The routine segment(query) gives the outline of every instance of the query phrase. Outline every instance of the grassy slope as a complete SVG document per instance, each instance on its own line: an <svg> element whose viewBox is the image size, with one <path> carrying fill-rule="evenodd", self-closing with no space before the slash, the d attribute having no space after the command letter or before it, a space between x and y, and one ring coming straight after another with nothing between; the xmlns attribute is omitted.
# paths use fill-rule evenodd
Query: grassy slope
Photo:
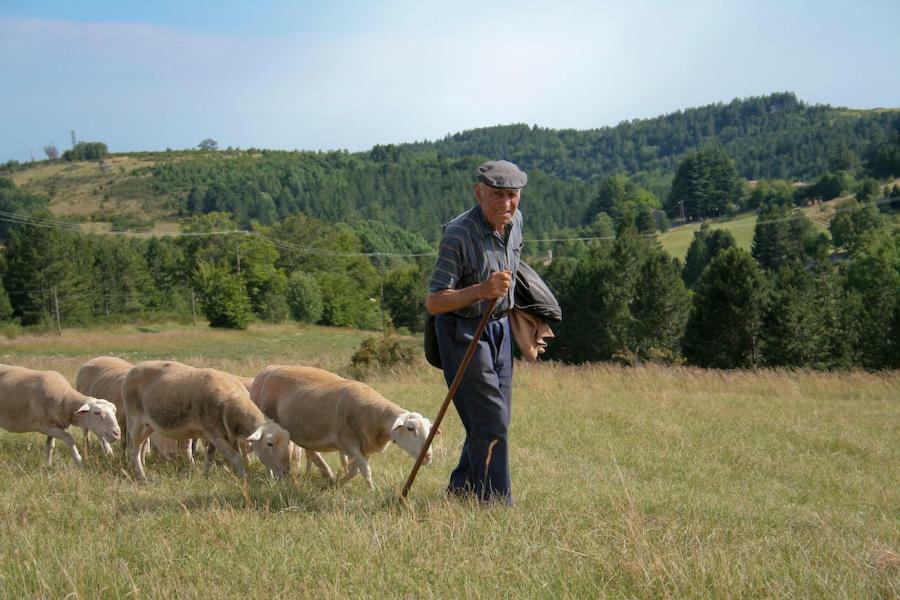
<svg viewBox="0 0 900 600"><path fill-rule="evenodd" d="M154 191L149 183L149 175L134 173L137 169L150 166L161 162L157 154L154 158L120 154L106 159L107 169L103 171L97 162L53 163L44 162L25 170L14 173L10 176L16 184L30 192L45 195L50 198L50 210L57 216L97 220L83 225L86 230L99 233L110 232L111 226L109 215L132 218L142 222L154 221L150 231L139 235L155 234L160 235L169 234L179 230L179 225L171 220L175 218L174 212L165 206L167 199Z"/></svg>
<svg viewBox="0 0 900 600"><path fill-rule="evenodd" d="M457 455L462 431L451 409L433 465L424 469L412 492L412 510L398 510L394 498L412 462L395 446L372 460L377 490L370 493L359 479L337 490L314 474L292 482L269 483L255 463L247 493L220 468L208 479L179 465L148 464L149 484L132 483L122 462L98 460L94 449L85 472L76 471L63 451L50 469L43 466L41 436L0 434L0 596L106 597L130 594L186 598L218 596L389 596L655 597L896 597L900 590L900 425L900 381L895 374L781 372L707 372L702 370L542 364L516 366L512 461L517 507L486 510L441 498L441 489ZM111 352L130 358L172 357L248 375L269 362L306 362L341 371L361 335L355 332L281 326L232 333L173 327L148 334L126 328L108 333L66 331L63 338L21 338L0 343L0 362L59 369L71 379L82 359ZM369 383L404 407L433 415L446 389L438 372L421 364L373 378Z"/></svg>
<svg viewBox="0 0 900 600"><path fill-rule="evenodd" d="M739 248L749 251L751 250L757 216L745 213L727 221L710 221L710 229L725 229L731 231ZM673 229L658 236L659 241L664 249L673 257L684 259L696 231L700 228L701 223L697 222ZM800 209L821 231L828 231L828 226L838 204L848 198L838 198L816 206L804 207Z"/></svg>

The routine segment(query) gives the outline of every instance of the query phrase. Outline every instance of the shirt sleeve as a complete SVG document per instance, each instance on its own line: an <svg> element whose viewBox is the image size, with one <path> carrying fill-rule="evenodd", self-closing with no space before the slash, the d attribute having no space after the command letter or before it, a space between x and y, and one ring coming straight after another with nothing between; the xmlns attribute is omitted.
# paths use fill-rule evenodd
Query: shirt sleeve
<svg viewBox="0 0 900 600"><path fill-rule="evenodd" d="M445 233L440 244L437 259L429 285L429 292L434 292L456 288L462 278L463 266L463 240L457 233L449 229Z"/></svg>

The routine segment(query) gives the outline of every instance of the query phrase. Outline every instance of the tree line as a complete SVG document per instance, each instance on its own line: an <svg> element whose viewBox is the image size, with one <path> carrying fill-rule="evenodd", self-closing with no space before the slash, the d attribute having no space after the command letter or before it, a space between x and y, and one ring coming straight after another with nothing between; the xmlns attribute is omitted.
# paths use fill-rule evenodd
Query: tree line
<svg viewBox="0 0 900 600"><path fill-rule="evenodd" d="M730 233L705 227L696 232L684 264L668 256L653 237L640 233L633 211L623 210L610 239L560 244L550 265L533 262L559 297L565 316L547 356L570 362L601 360L683 362L712 367L792 366L817 368L900 367L900 237L873 202L850 201L831 221L830 239L779 194L763 197L751 253L738 249ZM424 322L423 301L433 262L432 247L422 238L379 222L367 221L356 227L328 223L297 213L274 224L240 231L232 214L215 212L189 218L180 237L145 239L90 235L55 226L3 222L2 281L0 292L0 321L25 326L52 327L57 310L67 326L148 318L190 319L193 309L215 327L245 327L251 320L304 322L369 329L387 327L420 332ZM0 186L0 208L17 208L41 215L46 201L29 195L7 182Z"/></svg>

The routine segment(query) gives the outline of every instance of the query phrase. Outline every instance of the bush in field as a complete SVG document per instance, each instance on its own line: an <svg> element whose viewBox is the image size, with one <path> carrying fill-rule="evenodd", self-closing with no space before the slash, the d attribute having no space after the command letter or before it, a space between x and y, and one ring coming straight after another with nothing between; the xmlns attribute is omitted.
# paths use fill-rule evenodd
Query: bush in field
<svg viewBox="0 0 900 600"><path fill-rule="evenodd" d="M416 352L411 342L400 338L390 337L371 336L364 339L359 347L351 358L351 367L355 378L363 378L373 370L389 369L412 363L415 359Z"/></svg>
<svg viewBox="0 0 900 600"><path fill-rule="evenodd" d="M320 288L315 278L310 274L300 271L294 271L288 279L287 288L287 301L292 318L301 322L316 323L321 319L324 307Z"/></svg>
<svg viewBox="0 0 900 600"><path fill-rule="evenodd" d="M246 327L252 315L251 307L244 288L241 278L221 267L217 267L206 263L201 263L198 267L197 279L201 287L199 298L202 311L209 321L211 327L242 329Z"/></svg>

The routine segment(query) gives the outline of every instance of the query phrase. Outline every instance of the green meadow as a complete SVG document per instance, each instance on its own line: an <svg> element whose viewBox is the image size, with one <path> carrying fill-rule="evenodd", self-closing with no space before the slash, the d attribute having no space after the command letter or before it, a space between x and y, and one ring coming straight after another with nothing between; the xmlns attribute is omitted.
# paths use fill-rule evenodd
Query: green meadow
<svg viewBox="0 0 900 600"><path fill-rule="evenodd" d="M254 461L245 485L220 465L207 477L183 464L147 458L148 483L136 483L121 454L105 460L92 445L83 471L74 467L60 444L52 467L44 466L42 435L0 432L0 598L225 597L618 597L655 598L716 597L892 598L900 596L900 377L895 373L780 371L711 371L683 368L516 364L511 445L515 507L486 507L444 498L441 492L462 443L462 430L451 408L431 465L422 469L405 508L395 499L413 460L394 445L371 460L376 490L369 491L360 477L338 488L313 471L275 482ZM62 336L26 336L0 341L0 362L60 371L72 381L82 361L110 353L132 361L165 357L251 376L268 363L303 363L349 374L349 357L367 333L297 325L257 326L238 332L172 325L99 331L65 330ZM446 391L441 374L421 361L396 371L373 374L366 382L401 406L433 416Z"/></svg>

